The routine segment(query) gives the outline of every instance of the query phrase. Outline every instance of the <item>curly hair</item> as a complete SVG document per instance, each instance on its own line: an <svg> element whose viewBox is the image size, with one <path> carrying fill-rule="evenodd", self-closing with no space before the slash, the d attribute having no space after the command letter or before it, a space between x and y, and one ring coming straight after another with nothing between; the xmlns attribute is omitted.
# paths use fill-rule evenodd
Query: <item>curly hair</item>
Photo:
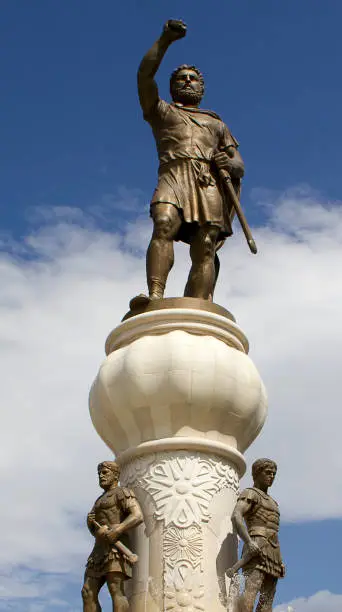
<svg viewBox="0 0 342 612"><path fill-rule="evenodd" d="M104 467L112 471L116 478L119 480L120 474L120 468L118 464L114 461L105 461L98 464L98 471L100 471L102 467Z"/></svg>
<svg viewBox="0 0 342 612"><path fill-rule="evenodd" d="M193 71L198 75L202 91L202 96L204 93L205 88L204 83L204 79L203 75L199 69L196 66L192 65L185 64L178 66L172 73L170 79L170 91L172 95L172 89L173 85L178 73L182 70L189 70Z"/></svg>
<svg viewBox="0 0 342 612"><path fill-rule="evenodd" d="M253 463L252 468L252 476L254 480L260 472L264 469L269 466L275 468L273 469L277 470L277 465L273 460L266 458L260 458Z"/></svg>

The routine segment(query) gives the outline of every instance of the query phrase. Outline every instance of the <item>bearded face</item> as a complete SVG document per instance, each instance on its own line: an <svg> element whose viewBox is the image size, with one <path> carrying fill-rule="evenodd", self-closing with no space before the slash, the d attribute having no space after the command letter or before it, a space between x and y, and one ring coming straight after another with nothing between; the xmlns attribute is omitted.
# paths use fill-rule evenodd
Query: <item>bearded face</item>
<svg viewBox="0 0 342 612"><path fill-rule="evenodd" d="M173 101L181 104L185 106L198 106L202 99L204 90L203 86L203 82L199 74L195 71L191 69L180 69L173 77L171 81L171 93Z"/></svg>
<svg viewBox="0 0 342 612"><path fill-rule="evenodd" d="M117 485L119 476L119 470L117 464L114 462L103 462L98 465L98 470L99 484L102 489L107 490L115 483Z"/></svg>

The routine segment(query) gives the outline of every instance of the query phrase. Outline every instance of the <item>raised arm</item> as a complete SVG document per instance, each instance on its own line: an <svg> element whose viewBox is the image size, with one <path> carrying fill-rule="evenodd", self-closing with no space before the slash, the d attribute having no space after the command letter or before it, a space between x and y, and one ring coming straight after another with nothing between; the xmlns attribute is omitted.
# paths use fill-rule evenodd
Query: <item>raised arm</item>
<svg viewBox="0 0 342 612"><path fill-rule="evenodd" d="M186 26L182 21L170 20L164 26L162 34L146 54L142 60L138 70L138 90L140 103L145 116L147 116L158 100L158 89L154 77L169 46L175 41L184 37L186 33Z"/></svg>

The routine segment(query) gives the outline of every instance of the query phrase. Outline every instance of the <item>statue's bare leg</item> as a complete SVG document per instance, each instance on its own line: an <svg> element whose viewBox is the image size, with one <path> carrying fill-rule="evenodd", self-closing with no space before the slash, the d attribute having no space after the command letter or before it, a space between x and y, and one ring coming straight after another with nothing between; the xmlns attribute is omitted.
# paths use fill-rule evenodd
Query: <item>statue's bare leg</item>
<svg viewBox="0 0 342 612"><path fill-rule="evenodd" d="M146 267L147 271L147 279L150 299L158 299L163 297L166 283L168 275L174 263L174 253L173 242L178 232L182 222L178 209L174 205L167 203L160 203L152 205L152 215L154 226L152 238L147 251Z"/></svg>
<svg viewBox="0 0 342 612"><path fill-rule="evenodd" d="M185 290L184 295L188 297L194 297L212 300L215 282L215 250L219 229L217 226L206 225L200 227L194 236L190 248L190 253L192 265Z"/></svg>
<svg viewBox="0 0 342 612"><path fill-rule="evenodd" d="M272 607L276 591L277 582L277 578L270 575L266 575L263 582L261 589L258 605L255 612L272 612Z"/></svg>
<svg viewBox="0 0 342 612"><path fill-rule="evenodd" d="M239 597L238 604L237 608L238 612L253 612L256 599L259 592L261 591L265 575L264 572L257 569L255 569L244 573L245 579L245 586L244 593Z"/></svg>
<svg viewBox="0 0 342 612"><path fill-rule="evenodd" d="M129 604L124 591L124 580L121 573L111 572L107 576L107 583L108 589L112 599L113 607L113 612L129 612Z"/></svg>
<svg viewBox="0 0 342 612"><path fill-rule="evenodd" d="M83 612L101 612L101 607L98 598L99 592L103 585L105 581L105 579L101 577L100 578L90 577L89 578L86 573L82 590L83 608Z"/></svg>

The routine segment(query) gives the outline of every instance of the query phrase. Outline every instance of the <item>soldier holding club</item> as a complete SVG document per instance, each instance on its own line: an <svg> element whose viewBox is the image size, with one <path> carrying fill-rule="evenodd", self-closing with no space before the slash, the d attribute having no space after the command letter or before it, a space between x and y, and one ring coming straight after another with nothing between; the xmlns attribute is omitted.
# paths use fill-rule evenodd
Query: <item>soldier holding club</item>
<svg viewBox="0 0 342 612"><path fill-rule="evenodd" d="M120 470L118 464L113 461L106 461L99 464L98 469L99 483L104 492L96 501L92 509L87 516L87 524L90 532L95 538L94 547L88 559L85 573L84 584L82 589L83 607L84 612L100 612L101 608L98 599L99 592L106 583L113 603L113 612L129 612L129 605L124 590L124 584L126 580L132 577L132 566L138 559L129 549L125 542L127 532L143 522L143 517L139 504L132 490L118 486Z"/></svg>

